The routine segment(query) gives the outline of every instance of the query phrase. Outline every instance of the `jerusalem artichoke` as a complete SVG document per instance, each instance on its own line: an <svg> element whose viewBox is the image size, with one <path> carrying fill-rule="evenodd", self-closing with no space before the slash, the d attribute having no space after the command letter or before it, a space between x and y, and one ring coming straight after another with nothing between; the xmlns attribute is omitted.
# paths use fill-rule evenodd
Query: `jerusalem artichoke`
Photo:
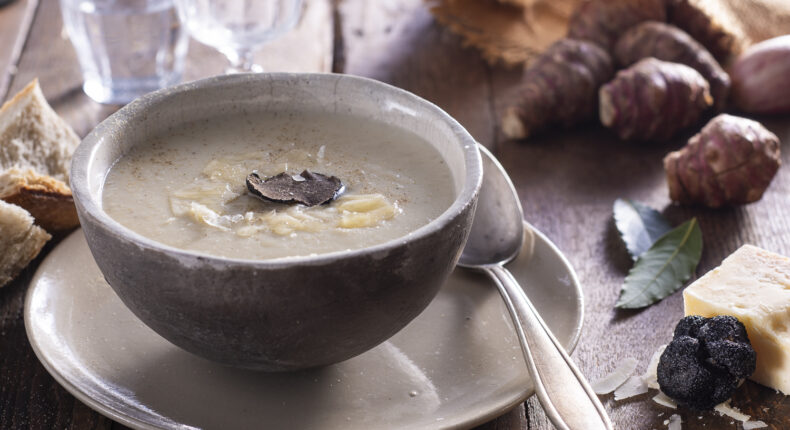
<svg viewBox="0 0 790 430"><path fill-rule="evenodd" d="M669 138L682 129L696 122L704 111L712 105L708 82L695 70L682 64L665 62L654 58L648 58L640 61L627 69L619 71L613 80L602 87L599 92L599 113L602 124L614 130L621 139L662 140Z"/></svg>
<svg viewBox="0 0 790 430"><path fill-rule="evenodd" d="M643 58L652 57L660 60L684 64L695 69L708 81L716 110L723 110L726 104L730 86L730 78L708 51L685 32L674 26L660 22L648 21L637 25L626 31L618 40L614 49L614 57L621 66L628 66Z"/></svg>
<svg viewBox="0 0 790 430"><path fill-rule="evenodd" d="M744 112L773 114L780 113L790 113L790 35L786 35L764 41L752 46L743 53L732 66L731 70L733 83L733 99L737 107Z"/></svg>
<svg viewBox="0 0 790 430"><path fill-rule="evenodd" d="M647 20L660 21L665 21L667 10L665 0L591 0L578 7L570 19L568 34L569 38L592 41L610 52L618 38L624 31L633 26Z"/></svg>
<svg viewBox="0 0 790 430"><path fill-rule="evenodd" d="M666 156L664 162L671 200L684 204L700 204L713 208L729 205L745 204L759 200L770 183L780 165L780 146L778 138L756 121L724 114L721 114L712 119L701 131L690 139L685 147Z"/></svg>
<svg viewBox="0 0 790 430"><path fill-rule="evenodd" d="M567 39L561 39L553 44L525 70L519 94L518 104L508 109L502 119L502 130L506 137L516 139L526 137L551 124L558 124L569 126L593 118L597 104L597 89L614 74L611 57L598 46L590 42Z"/></svg>

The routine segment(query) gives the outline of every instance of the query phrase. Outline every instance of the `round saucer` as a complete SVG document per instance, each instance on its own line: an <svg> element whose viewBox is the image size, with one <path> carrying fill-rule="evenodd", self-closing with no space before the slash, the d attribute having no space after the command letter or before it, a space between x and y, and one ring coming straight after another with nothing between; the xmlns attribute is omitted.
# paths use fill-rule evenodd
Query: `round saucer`
<svg viewBox="0 0 790 430"><path fill-rule="evenodd" d="M492 419L527 398L533 390L508 313L494 286L483 275L458 268L426 310L415 320L388 341L359 356L333 366L297 372L273 374L230 368L199 358L169 343L143 324L123 305L96 267L81 230L76 231L55 248L43 262L30 285L25 304L25 324L32 348L46 368L68 391L95 410L130 427L144 429L257 429L344 429L395 428L424 429L469 427ZM583 304L581 290L574 270L555 246L538 231L518 258L508 265L554 333L569 351L575 346L581 331Z"/></svg>

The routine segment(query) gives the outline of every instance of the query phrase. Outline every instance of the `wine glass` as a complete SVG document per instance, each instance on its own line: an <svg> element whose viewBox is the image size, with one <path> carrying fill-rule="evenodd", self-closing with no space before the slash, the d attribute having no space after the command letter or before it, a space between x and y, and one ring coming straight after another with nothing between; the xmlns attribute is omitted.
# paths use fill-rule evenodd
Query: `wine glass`
<svg viewBox="0 0 790 430"><path fill-rule="evenodd" d="M179 16L190 35L200 42L215 48L225 55L231 64L226 73L257 72L264 71L261 66L254 63L253 52L262 45L280 36L293 28L300 18L302 7L302 0L176 0Z"/></svg>

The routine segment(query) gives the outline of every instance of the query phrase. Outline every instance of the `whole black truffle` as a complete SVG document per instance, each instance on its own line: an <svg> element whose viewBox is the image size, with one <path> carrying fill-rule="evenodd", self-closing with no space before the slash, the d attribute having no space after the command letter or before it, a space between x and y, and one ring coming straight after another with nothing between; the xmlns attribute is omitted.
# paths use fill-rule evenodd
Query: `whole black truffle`
<svg viewBox="0 0 790 430"><path fill-rule="evenodd" d="M711 318L696 316L690 316L682 319L676 327L674 337L660 357L657 373L659 386L664 393L675 400L681 405L696 410L708 410L730 398L743 378L747 377L755 371L756 355L750 343L744 326L736 318L729 316L718 316Z"/></svg>

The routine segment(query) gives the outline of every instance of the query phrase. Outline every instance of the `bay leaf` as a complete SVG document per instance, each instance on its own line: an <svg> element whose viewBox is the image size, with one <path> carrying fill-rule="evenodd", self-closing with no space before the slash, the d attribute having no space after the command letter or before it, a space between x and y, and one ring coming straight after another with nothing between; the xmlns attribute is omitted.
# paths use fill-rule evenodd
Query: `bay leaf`
<svg viewBox="0 0 790 430"><path fill-rule="evenodd" d="M639 202L628 199L617 199L613 206L615 224L626 247L633 260L635 260L646 251L662 236L672 229L668 220L656 210Z"/></svg>
<svg viewBox="0 0 790 430"><path fill-rule="evenodd" d="M625 279L619 298L615 306L619 308L640 308L648 306L670 295L682 286L684 282L690 278L695 271L700 259L702 251L702 233L697 220L693 218L660 237L648 250L639 257Z"/></svg>

